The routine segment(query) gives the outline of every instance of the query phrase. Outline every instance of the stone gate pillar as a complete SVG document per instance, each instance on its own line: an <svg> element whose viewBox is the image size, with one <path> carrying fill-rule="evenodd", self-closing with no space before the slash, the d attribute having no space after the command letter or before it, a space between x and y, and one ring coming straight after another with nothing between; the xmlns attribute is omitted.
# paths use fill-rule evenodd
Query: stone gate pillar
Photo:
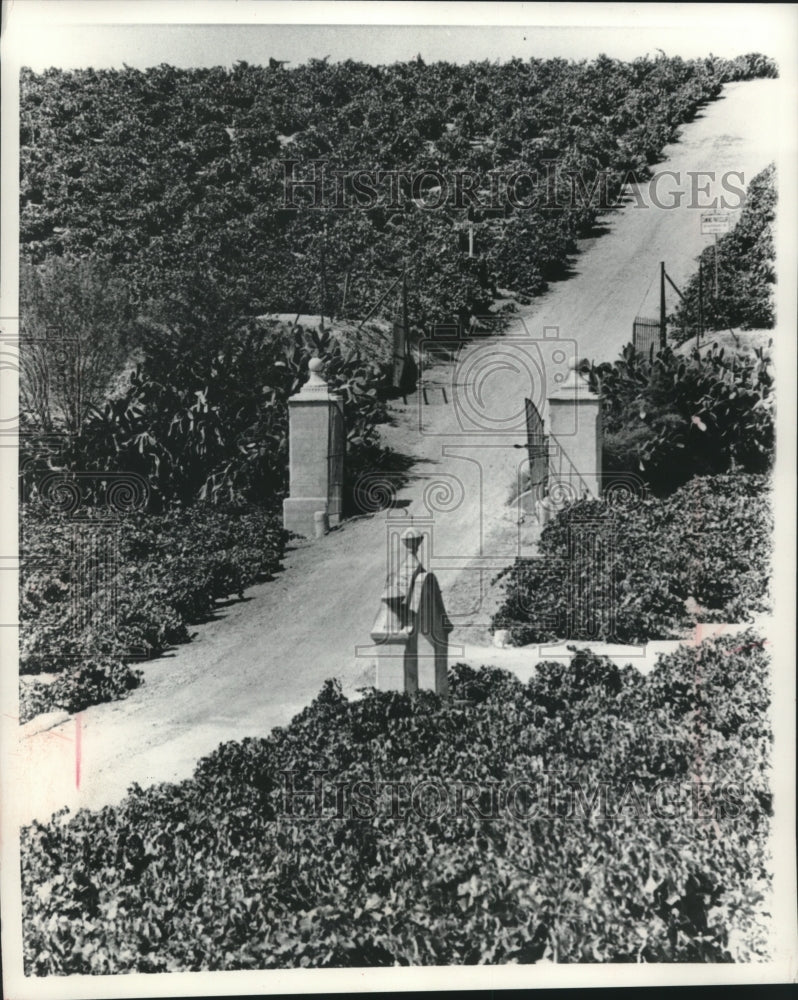
<svg viewBox="0 0 798 1000"><path fill-rule="evenodd" d="M591 391L588 381L580 370L582 363L577 357L571 360L569 376L548 397L550 431L593 497L599 498L601 489L603 436L602 431L601 402L599 395Z"/></svg>
<svg viewBox="0 0 798 1000"><path fill-rule="evenodd" d="M321 374L323 364L320 358L312 358L309 363L309 379L300 392L289 398L289 497L283 501L284 529L306 537L313 537L316 532L317 514L323 514L329 526L335 526L341 522L345 443L345 433L342 398L331 391Z"/></svg>

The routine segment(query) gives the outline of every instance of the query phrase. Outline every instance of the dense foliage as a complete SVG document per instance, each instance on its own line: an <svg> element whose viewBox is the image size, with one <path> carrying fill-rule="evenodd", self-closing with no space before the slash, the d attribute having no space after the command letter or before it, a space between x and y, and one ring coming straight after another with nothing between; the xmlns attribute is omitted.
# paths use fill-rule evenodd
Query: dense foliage
<svg viewBox="0 0 798 1000"><path fill-rule="evenodd" d="M505 599L493 622L494 628L508 629L513 642L522 643L584 638L633 643L681 637L699 621L741 622L768 609L772 523L768 477L736 474L695 478L666 499L619 495L601 500L582 500L565 508L542 530L537 558L520 558L499 577L504 577Z"/></svg>
<svg viewBox="0 0 798 1000"><path fill-rule="evenodd" d="M96 703L121 697L139 684L139 673L130 662L154 655L189 638L187 626L209 618L218 599L241 594L246 587L276 571L282 553L283 533L274 517L259 510L234 510L199 504L187 509L174 508L162 515L132 512L113 518L107 510L88 508L80 519L41 502L25 504L21 510L20 667L21 675L52 674L47 681L21 679L21 721L44 711L58 709L77 711Z"/></svg>
<svg viewBox="0 0 798 1000"><path fill-rule="evenodd" d="M771 466L774 449L774 371L770 350L761 347L749 352L727 352L715 345L701 354L696 347L688 357L679 356L670 347L644 358L628 344L617 361L592 366L589 374L592 386L601 393L604 442L604 467L606 472L632 472L643 477L654 493L668 493L695 476L736 470L754 473L766 472Z"/></svg>
<svg viewBox="0 0 798 1000"><path fill-rule="evenodd" d="M263 738L225 744L199 763L191 781L132 790L119 806L67 815L22 830L24 955L29 975L340 966L561 962L751 961L767 957L763 928L768 882L769 665L762 640L750 632L677 650L646 676L583 652L568 662L545 662L526 685L502 671L456 666L451 673L453 701L444 706L434 694L369 693L350 703L332 683L289 726Z"/></svg>
<svg viewBox="0 0 798 1000"><path fill-rule="evenodd" d="M94 256L112 265L137 298L175 291L197 272L229 291L253 314L297 310L362 316L407 264L411 270L411 313L419 327L483 307L494 283L533 293L562 272L576 236L589 231L601 206L572 195L573 177L589 192L602 177L608 200L617 199L627 178L644 177L663 147L705 102L717 97L725 81L777 75L773 62L760 55L687 61L664 56L625 63L602 56L590 62L533 59L458 65L417 61L383 67L315 59L289 70L275 60L263 68L239 62L233 68L179 69L166 65L146 69L22 72L20 123L20 237L24 257L36 264L57 255ZM340 195L351 210L339 211L335 171L440 171L451 187L458 170L478 176L477 188L489 188L491 171L531 175L517 189L520 211L502 195L495 211L477 215L477 261L469 259L453 226L454 198L437 210L419 210L411 194L435 203L433 175L421 191L386 181L364 199L347 180ZM292 206L293 196L285 199L285 177L309 178L313 161L325 161L327 212Z"/></svg>
<svg viewBox="0 0 798 1000"><path fill-rule="evenodd" d="M347 434L346 474L350 489L361 470L381 460L376 425L387 417L378 390L385 386L387 366L364 358L356 347L345 348L329 333L310 332L284 324L242 319L235 306L213 289L196 287L190 300L185 296L163 301L148 314L161 316L157 322L140 318L137 325L143 356L117 391L99 405L91 407L77 435L52 445L37 435L23 436L20 455L31 484L52 468L97 472L136 473L148 481L150 506L157 511L176 501L189 504L197 500L254 502L274 508L288 490L288 398L306 382L310 357L321 356L328 385L342 395Z"/></svg>
<svg viewBox="0 0 798 1000"><path fill-rule="evenodd" d="M772 228L777 198L775 184L775 165L771 164L751 180L739 220L732 230L717 240L718 297L714 295L715 246L707 246L700 258L703 274L703 329L713 331L736 327L747 329L771 329L774 324L775 253ZM699 277L696 271L683 291L684 297L671 320L671 334L678 343L696 335L699 321Z"/></svg>

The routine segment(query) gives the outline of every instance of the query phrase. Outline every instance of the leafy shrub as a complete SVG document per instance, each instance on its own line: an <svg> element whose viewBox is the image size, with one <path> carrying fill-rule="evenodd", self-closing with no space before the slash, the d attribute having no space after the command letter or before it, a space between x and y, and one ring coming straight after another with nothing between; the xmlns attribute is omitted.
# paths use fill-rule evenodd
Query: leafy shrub
<svg viewBox="0 0 798 1000"><path fill-rule="evenodd" d="M91 704L120 697L138 684L139 674L124 661L157 655L169 646L189 640L187 626L208 619L217 601L238 594L256 581L270 576L279 565L285 534L274 516L257 509L217 508L202 504L189 508L176 507L162 515L132 512L113 522L100 509L90 509L80 521L38 502L24 505L21 512L20 667L21 674L57 673L56 681L21 685L22 720L53 707L77 711ZM105 533L110 559L99 551L94 541Z"/></svg>
<svg viewBox="0 0 798 1000"><path fill-rule="evenodd" d="M25 438L21 455L31 483L36 483L36 474L57 467L69 470L136 473L149 481L151 508L161 511L175 501L250 502L276 507L288 489L288 399L307 381L309 360L315 355L322 357L329 386L342 395L347 435L346 475L354 481L380 451L377 425L388 416L378 391L385 386L386 368L365 358L356 349L344 349L330 335L291 329L284 325L243 320L235 305L211 289L201 302L163 302L164 321L141 325L143 360L130 375L128 387L91 411L78 437L57 456L48 454L35 437Z"/></svg>
<svg viewBox="0 0 798 1000"><path fill-rule="evenodd" d="M577 638L630 642L678 638L700 621L739 622L767 609L772 526L767 477L737 474L695 478L667 499L629 497L577 502L558 514L541 532L538 557L519 559L503 573L506 598L493 620L493 628L509 629L511 640L518 644ZM594 552L593 541L597 538L605 539Z"/></svg>
<svg viewBox="0 0 798 1000"><path fill-rule="evenodd" d="M762 78L778 78L778 66L772 58L759 53L749 53L730 59L723 59L719 57L709 57L706 62L716 65L724 80L732 81Z"/></svg>
<svg viewBox="0 0 798 1000"><path fill-rule="evenodd" d="M764 923L769 880L766 846L771 809L766 777L770 754L769 667L762 640L750 633L683 648L662 660L648 677L583 652L567 663L544 663L526 685L503 671L456 666L450 673L452 701L444 706L434 694L369 693L350 703L330 681L313 704L269 737L224 744L198 764L192 780L143 789L134 785L121 805L33 824L22 832L24 957L28 975L479 963L748 961L766 958ZM420 795L422 781L441 790L443 810Z"/></svg>
<svg viewBox="0 0 798 1000"><path fill-rule="evenodd" d="M43 683L37 679L30 681L21 677L20 700L20 722L25 722L43 713L59 709L76 712L103 702L122 699L141 683L141 671L124 662L118 656L87 650L71 669L66 668L51 683Z"/></svg>
<svg viewBox="0 0 798 1000"><path fill-rule="evenodd" d="M775 284L775 254L772 229L776 204L775 165L771 164L751 180L738 222L730 232L720 237L715 245L705 248L700 257L703 274L703 323L706 330L721 330L736 326L745 329L771 329L774 324L773 288ZM679 343L697 334L699 319L699 281L697 271L684 288L684 297L671 320L673 338ZM714 295L715 250L718 254L718 297Z"/></svg>
<svg viewBox="0 0 798 1000"><path fill-rule="evenodd" d="M643 475L654 493L669 493L694 476L725 472L736 469L756 474L770 469L774 450L774 372L770 351L758 347L751 353L728 354L716 345L702 355L695 349L687 359L666 348L646 359L627 345L618 361L591 366L589 377L594 388L601 393L604 436L604 461L607 472L632 472Z"/></svg>

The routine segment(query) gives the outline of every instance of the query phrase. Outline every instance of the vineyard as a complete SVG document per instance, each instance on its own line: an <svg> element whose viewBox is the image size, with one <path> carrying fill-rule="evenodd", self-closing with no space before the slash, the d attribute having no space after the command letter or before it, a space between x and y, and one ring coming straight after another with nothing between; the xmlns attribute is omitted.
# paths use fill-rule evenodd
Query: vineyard
<svg viewBox="0 0 798 1000"><path fill-rule="evenodd" d="M392 380L391 325L405 287L411 344L437 324L486 336L572 270L580 238L601 235L600 218L623 204L628 187L651 178L665 146L730 82L778 75L764 55L687 60L663 56L624 62L612 59L372 65L350 61L205 69L23 70L21 84L20 722L124 698L142 682L141 662L158 656L172 687L149 674L143 706L151 754L170 753L168 729L181 730L183 759L198 761L192 731L224 726L224 742L183 782L131 788L121 803L22 827L23 956L27 975L546 962L749 962L771 958L765 923L770 889L771 664L764 637L747 625L770 610L775 375L770 349L664 348L645 357L628 345L615 361L585 362L580 370L602 400L604 481L637 482L641 490L570 502L535 535L536 558L506 558L500 607L481 624L517 645L573 640L575 609L612 606L596 643L683 639L706 623L748 623L740 634L684 643L646 675L584 649L539 665L527 684L503 671L459 663L449 669L450 698L361 688L348 700L338 673L308 702L370 624L356 619L383 567L382 520L365 516L298 550L307 557L262 590L190 666L162 657L257 583L275 580L295 541L282 527L281 505L288 492L288 400L306 382L310 358L321 357L325 381L342 397L346 424L344 514L357 514L360 474L385 475L366 514L415 501L397 497L414 465L454 480L446 450L425 449L417 414ZM772 326L774 169L753 179L738 227L721 241L723 293L706 306L706 326ZM462 561L520 527L495 506L501 474L484 494L480 485L448 522ZM439 816L423 798L403 814L377 811L374 790L392 782L453 796ZM571 526L585 521L614 533L612 549L576 552ZM691 280L670 326L687 339L697 311L698 280ZM112 483L127 475L140 486L141 505L125 511L109 502ZM114 704L113 738L127 749L141 721ZM564 798L536 812L531 789L557 775ZM230 731L257 701L276 705L275 718L245 717L257 740ZM438 406L429 437L451 435L454 407ZM286 793L286 776L304 791L305 814ZM483 815L519 784L496 823ZM332 782L321 797L307 790L322 771ZM78 773L82 719L73 720ZM301 667L319 661L311 690ZM462 529L479 501L472 537Z"/></svg>
<svg viewBox="0 0 798 1000"><path fill-rule="evenodd" d="M139 303L172 294L198 280L218 286L246 315L296 311L363 316L401 271L409 268L412 320L420 330L468 311L481 312L497 285L532 296L565 272L577 238L589 232L602 208L587 196L601 174L608 204L616 203L626 183L647 177L664 147L704 104L718 97L724 82L777 74L774 63L761 55L735 59L642 58L626 63L604 57L578 64L561 59L456 64L413 62L383 67L312 60L293 69L236 64L233 69L181 70L165 65L147 70L23 72L21 83L21 241L23 258L37 264L51 257L87 257L111 263ZM516 209L503 199L496 210L475 213L478 260L468 257L452 217L471 202L424 211L408 178L426 171L472 175L486 188L494 171L526 178L517 189L524 208ZM331 184L336 170L347 174L345 204L359 204L352 172L391 171L407 174L363 210L335 211L335 191L324 191L328 211L289 207L285 176L310 177L312 161L323 162ZM327 281L319 280L322 258Z"/></svg>
<svg viewBox="0 0 798 1000"><path fill-rule="evenodd" d="M700 313L707 330L724 330L734 326L744 329L771 329L774 325L775 256L772 227L776 203L776 176L774 163L751 179L739 220L731 231L718 240L717 247L709 247L700 255L704 275L711 275L715 265L715 252L718 256L719 287L717 295L705 295ZM699 311L699 280L697 272L684 290L684 296L672 318L675 340L682 341L694 334Z"/></svg>
<svg viewBox="0 0 798 1000"><path fill-rule="evenodd" d="M311 355L323 357L327 380L344 396L347 425L347 503L359 473L389 466L397 460L380 446L377 426L387 418L388 358L376 321L391 317L394 299L374 309L400 274L407 274L410 326L417 334L437 322L460 322L488 309L498 286L531 296L565 273L579 236L587 233L628 182L647 177L664 144L731 80L775 75L774 65L759 55L731 61L665 58L574 63L558 60L456 65L415 62L384 67L313 60L294 69L238 64L231 70L23 71L21 82L21 310L26 347L22 383L24 433L21 444L23 515L22 673L42 678L23 684L23 719L51 707L71 710L123 694L137 683L138 673L126 660L127 642L113 643L92 622L70 623L71 572L64 562L70 527L36 506L41 478L53 471L89 473L100 492L108 474L134 474L146 483L151 529L197 559L198 592L181 612L171 586L141 554L130 558L137 572L110 581L148 656L187 638L186 624L208 615L213 602L234 591L218 567L239 559L223 547L200 558L195 538L216 515L204 508L224 503L233 522L253 506L272 519L287 489L287 398L300 387ZM430 209L407 178L425 171L444 177L515 175L526 180L524 208L504 201L497 210ZM395 170L398 185L365 207L342 211L310 206L287 197L286 176L307 177L322 164L327 178L339 171L354 185L357 171ZM297 310L348 319L358 335L347 339L263 317ZM43 665L40 651L64 628L73 646ZM467 213L475 230L476 256L467 253L456 220ZM283 542L275 528L263 556L267 568L279 560ZM601 178L602 204L585 196ZM371 327L356 320L374 311ZM249 538L246 518L235 528Z"/></svg>
<svg viewBox="0 0 798 1000"><path fill-rule="evenodd" d="M768 476L739 474L695 477L666 499L632 497L581 501L564 510L543 529L536 558L519 559L502 574L505 598L494 620L494 628L508 629L512 641L521 645L579 637L575 609L596 603L613 611L602 618L594 636L597 641L639 643L688 635L699 622L744 622L770 609L769 579L773 527ZM607 567L582 574L575 585L563 568L574 555L575 544L569 528L587 520L601 528L608 543Z"/></svg>
<svg viewBox="0 0 798 1000"><path fill-rule="evenodd" d="M158 655L170 647L189 640L189 626L209 619L218 601L237 595L256 581L270 578L279 566L285 536L276 518L263 510L197 506L187 509L173 508L161 515L150 513L128 514L117 525L115 560L102 571L96 567L90 591L77 603L72 596L81 584L75 552L76 531L81 532L84 543L108 530L107 511L98 510L83 523L38 501L24 506L20 537L26 565L20 596L20 719L24 722L42 712L60 708L73 713L98 702L123 697L141 682L135 662ZM113 629L99 608L113 610ZM81 609L88 605L96 611L87 617Z"/></svg>
<svg viewBox="0 0 798 1000"><path fill-rule="evenodd" d="M262 739L223 744L183 783L134 789L120 806L32 825L23 832L24 959L28 975L292 968L558 962L757 962L767 953L761 912L768 889L767 833L772 809L764 762L768 741L769 663L761 638L751 632L681 650L664 659L647 678L588 653L544 665L527 685L502 671L456 666L451 673L454 704L444 708L433 693L374 692L350 703L332 683L287 726ZM394 782L408 790L394 810L380 806L381 789ZM330 774L319 815L313 809L313 774ZM562 783L551 799L541 788L546 774ZM456 788L471 790L465 808L456 805ZM582 791L581 807L568 797L568 789ZM351 793L351 803L340 806L341 788ZM286 771L296 792L286 795ZM441 815L440 796L451 798Z"/></svg>

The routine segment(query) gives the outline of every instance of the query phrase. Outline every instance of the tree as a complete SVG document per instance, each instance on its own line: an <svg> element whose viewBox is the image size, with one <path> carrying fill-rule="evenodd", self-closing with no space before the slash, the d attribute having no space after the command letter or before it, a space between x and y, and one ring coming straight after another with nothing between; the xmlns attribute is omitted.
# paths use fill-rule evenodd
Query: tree
<svg viewBox="0 0 798 1000"><path fill-rule="evenodd" d="M20 378L20 409L26 419L38 430L45 433L61 428L69 434L78 433L90 408L101 401L123 369L133 349L134 311L124 281L111 273L108 267L90 258L81 260L55 256L39 266L22 262L20 267L21 353Z"/></svg>

